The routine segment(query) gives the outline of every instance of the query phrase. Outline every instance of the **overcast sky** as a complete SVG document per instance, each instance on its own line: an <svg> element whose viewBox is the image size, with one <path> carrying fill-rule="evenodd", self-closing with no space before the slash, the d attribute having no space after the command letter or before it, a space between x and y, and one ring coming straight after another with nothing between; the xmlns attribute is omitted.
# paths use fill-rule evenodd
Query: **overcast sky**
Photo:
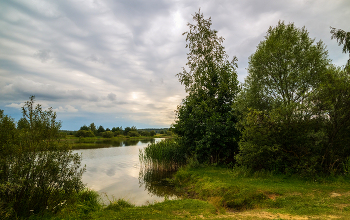
<svg viewBox="0 0 350 220"><path fill-rule="evenodd" d="M192 16L200 8L206 18L212 17L212 28L217 30L219 36L225 37L224 46L229 57L238 56L238 78L241 83L247 75L248 57L254 53L259 42L263 40L269 26L276 26L279 20L294 22L297 27L305 26L311 37L324 42L329 52L329 58L337 65L344 65L348 57L335 40L331 40L330 26L350 31L350 0L300 0L272 1L254 0L228 1L160 0L55 0L50 1L30 0L1 0L0 5L0 109L17 120L21 117L21 107L30 95L36 95L36 101L45 108L53 107L62 123L62 129L77 130L84 124L88 125L92 122L110 128L118 126L136 126L140 128L150 128L169 127L174 121L175 115L174 111L186 94L176 75L185 65L188 51L185 47L186 41L182 33L188 30L187 23L193 23Z"/></svg>

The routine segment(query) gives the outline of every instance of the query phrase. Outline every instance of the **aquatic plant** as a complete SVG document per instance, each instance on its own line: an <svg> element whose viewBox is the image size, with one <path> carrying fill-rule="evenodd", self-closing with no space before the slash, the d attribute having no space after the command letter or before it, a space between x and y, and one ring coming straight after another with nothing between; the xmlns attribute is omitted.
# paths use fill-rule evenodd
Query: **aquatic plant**
<svg viewBox="0 0 350 220"><path fill-rule="evenodd" d="M145 148L139 150L139 157L142 169L150 169L158 171L173 171L178 169L182 165L186 164L187 155L185 150L183 146L178 139L176 140L173 139L169 140L165 140L157 143L153 143L149 145Z"/></svg>

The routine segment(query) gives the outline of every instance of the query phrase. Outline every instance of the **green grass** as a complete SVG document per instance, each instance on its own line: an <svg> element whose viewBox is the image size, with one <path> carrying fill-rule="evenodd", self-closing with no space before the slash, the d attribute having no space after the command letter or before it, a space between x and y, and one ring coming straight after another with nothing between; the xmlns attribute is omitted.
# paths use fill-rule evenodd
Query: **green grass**
<svg viewBox="0 0 350 220"><path fill-rule="evenodd" d="M185 219L193 219L197 218L200 219L200 216L206 217L210 217L215 216L215 207L209 203L204 201L184 199L185 200L168 200L161 203L152 204L147 206L135 207L129 207L119 208L115 210L106 208L103 212L97 212L93 215L93 219Z"/></svg>
<svg viewBox="0 0 350 220"><path fill-rule="evenodd" d="M339 177L331 179L316 180L312 179L307 180L296 177L292 177L273 175L268 172L253 173L246 172L240 168L230 169L214 167L200 168L185 168L178 171L173 181L178 188L177 190L188 198L194 198L209 201L220 211L223 208L228 211L243 211L255 209L263 210L274 213L295 215L298 216L315 216L323 219L323 216L337 216L346 219L350 214L350 187L349 178Z"/></svg>
<svg viewBox="0 0 350 220"><path fill-rule="evenodd" d="M173 171L186 164L186 157L185 150L176 140L172 139L168 139L157 143L153 143L149 145L144 149L140 150L139 157L141 164L146 170L150 169L157 172L169 171Z"/></svg>

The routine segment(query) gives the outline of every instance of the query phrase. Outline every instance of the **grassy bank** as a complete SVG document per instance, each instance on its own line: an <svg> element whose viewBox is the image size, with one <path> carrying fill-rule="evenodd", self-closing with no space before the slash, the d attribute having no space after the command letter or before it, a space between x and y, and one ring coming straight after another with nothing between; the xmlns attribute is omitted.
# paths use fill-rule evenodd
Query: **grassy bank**
<svg viewBox="0 0 350 220"><path fill-rule="evenodd" d="M279 219L286 219L292 217L301 219L311 217L318 219L328 219L334 217L342 219L349 219L350 213L350 185L348 177L336 177L303 179L298 177L273 175L267 172L260 172L252 173L245 169L239 168L233 169L229 169L214 167L188 168L178 171L173 181L185 198L193 198L208 201L215 206L219 213L227 213L238 212L243 213L249 210L255 210L251 213L269 213L273 216L285 216Z"/></svg>
<svg viewBox="0 0 350 220"><path fill-rule="evenodd" d="M203 167L191 168L187 167L179 170L171 181L177 188L178 195L182 195L182 199L174 200L169 200L159 203L136 207L123 200L112 201L109 206L103 207L92 201L91 197L69 208L64 209L55 215L47 215L45 219L332 219L349 219L350 213L350 188L349 177L330 177L322 179L304 179L297 177L273 175L267 172L250 173L247 169L231 169L216 167ZM44 219L38 217L32 219Z"/></svg>

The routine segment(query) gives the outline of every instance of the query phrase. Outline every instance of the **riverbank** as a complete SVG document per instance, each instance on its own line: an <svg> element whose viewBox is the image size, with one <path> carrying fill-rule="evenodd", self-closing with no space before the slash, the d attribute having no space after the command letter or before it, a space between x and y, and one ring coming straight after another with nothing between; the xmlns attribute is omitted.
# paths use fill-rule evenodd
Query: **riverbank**
<svg viewBox="0 0 350 220"><path fill-rule="evenodd" d="M310 179L281 175L273 175L267 172L252 173L241 168L237 169L231 169L216 167L181 168L169 182L175 185L178 193L183 199L169 200L159 203L142 206L134 206L123 200L111 201L111 205L106 207L98 206L92 202L85 200L79 203L73 208L65 209L53 216L47 216L46 219L172 219L290 219L349 219L350 213L350 185L348 177L329 177L325 179ZM89 206L84 203L90 203L95 205ZM33 216L32 219L40 219Z"/></svg>
<svg viewBox="0 0 350 220"><path fill-rule="evenodd" d="M144 136L132 137L121 135L115 137L109 138L104 138L99 136L95 137L76 137L72 135L67 135L67 137L63 139L60 140L61 143L66 143L66 142L70 145L72 150L81 149L85 149L102 148L111 146L111 142L114 146L121 146L126 143L126 145L131 145L135 144L139 141L147 141L153 140L156 138L164 138L166 139L173 138L172 136L168 136L165 134L158 134L152 137L148 136Z"/></svg>

